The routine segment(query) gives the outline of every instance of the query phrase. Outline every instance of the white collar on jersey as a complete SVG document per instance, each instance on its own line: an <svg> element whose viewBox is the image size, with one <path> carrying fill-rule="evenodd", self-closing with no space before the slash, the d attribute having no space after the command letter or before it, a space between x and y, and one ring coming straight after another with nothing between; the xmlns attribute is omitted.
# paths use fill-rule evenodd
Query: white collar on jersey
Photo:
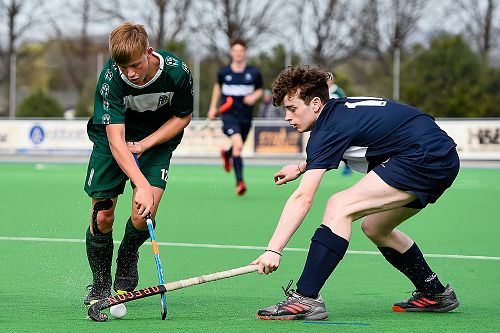
<svg viewBox="0 0 500 333"><path fill-rule="evenodd" d="M128 79L125 74L123 74L120 69L120 75L122 79L123 80L130 86L137 89L141 89L146 87L153 83L160 75L163 70L164 66L164 58L158 53L154 51L153 50L153 55L157 57L159 60L159 67L157 71L153 77L145 84L140 86L133 83L129 80Z"/></svg>

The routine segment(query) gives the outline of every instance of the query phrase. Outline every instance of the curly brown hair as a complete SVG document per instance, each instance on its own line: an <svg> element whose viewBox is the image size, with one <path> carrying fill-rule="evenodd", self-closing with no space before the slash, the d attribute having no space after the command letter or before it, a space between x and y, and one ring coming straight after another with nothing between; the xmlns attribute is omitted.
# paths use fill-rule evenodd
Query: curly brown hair
<svg viewBox="0 0 500 333"><path fill-rule="evenodd" d="M329 98L327 79L327 71L323 69L306 65L301 66L290 66L284 70L277 76L273 82L272 95L273 93L273 105L278 106L282 105L283 101L286 96L293 96L298 93L298 97L304 101L307 106L314 97L319 97L323 103L327 102Z"/></svg>

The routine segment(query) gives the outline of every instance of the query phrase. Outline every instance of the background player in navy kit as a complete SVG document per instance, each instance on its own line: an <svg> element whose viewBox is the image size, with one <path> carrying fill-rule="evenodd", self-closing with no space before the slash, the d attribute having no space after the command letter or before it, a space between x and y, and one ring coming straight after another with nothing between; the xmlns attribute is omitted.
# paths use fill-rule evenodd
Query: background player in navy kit
<svg viewBox="0 0 500 333"><path fill-rule="evenodd" d="M458 307L459 302L451 286L444 286L428 265L421 252L414 241L395 227L417 213L429 203L434 203L453 182L459 172L459 161L453 140L437 126L432 117L410 106L379 98L357 98L329 99L325 71L305 66L287 68L275 79L273 87L273 104L278 105L283 104L286 111L285 119L299 132L311 131L306 151L308 159L298 165L285 165L274 177L276 184L281 185L296 179L303 174L300 184L285 205L278 224L265 252L252 263L259 265L259 273L271 273L279 267L282 250L304 219L312 204L315 193L325 172L338 167L341 160L346 158L353 169L368 173L351 188L334 194L328 201L322 223L313 236L303 272L297 283L297 291L285 289L286 299L278 304L259 310L257 316L263 319L298 319L319 320L328 318L325 305L319 293L324 284L346 252L351 235L352 222L364 217L361 226L362 230L377 247L389 263L406 275L417 288L410 299L393 305L393 310L398 312L411 311L446 312Z"/></svg>
<svg viewBox="0 0 500 333"><path fill-rule="evenodd" d="M329 90L329 98L343 98L347 97L344 91L341 87L336 84L335 78L335 74L332 72L328 72L327 75L327 82ZM346 176L351 175L352 171L349 165L345 164L344 163L344 167L342 171L342 175Z"/></svg>
<svg viewBox="0 0 500 333"><path fill-rule="evenodd" d="M247 188L243 178L243 163L241 155L244 143L250 130L253 117L253 107L256 102L262 95L263 91L262 87L263 85L261 73L258 69L246 64L246 43L242 40L236 40L231 43L231 64L218 70L217 81L214 85L208 114L208 118L212 120L216 118L218 113L217 105L224 105L229 97L233 104L225 111L221 113L221 118L223 122L223 131L231 140L231 148L221 151L221 156L224 163L224 168L228 173L231 169L231 161L234 168L236 179L236 193L241 196L246 192Z"/></svg>
<svg viewBox="0 0 500 333"><path fill-rule="evenodd" d="M85 186L85 190L92 199L91 221L86 236L87 255L93 278L92 286L84 302L86 305L110 295L113 248L112 230L117 197L123 193L126 181L130 179L134 187L131 215L127 222L124 235L118 251L117 266L114 284L115 291L133 291L138 283L137 261L139 248L149 237L145 217L150 212L154 218L166 185L171 156L183 137L183 130L190 122L193 109L193 93L191 73L185 63L174 55L163 50L154 51L149 45L147 32L142 25L126 22L114 29L109 36L110 58L105 65L99 78L94 99L94 113L87 124L87 132L94 145L89 161ZM131 154L138 154L140 169Z"/></svg>

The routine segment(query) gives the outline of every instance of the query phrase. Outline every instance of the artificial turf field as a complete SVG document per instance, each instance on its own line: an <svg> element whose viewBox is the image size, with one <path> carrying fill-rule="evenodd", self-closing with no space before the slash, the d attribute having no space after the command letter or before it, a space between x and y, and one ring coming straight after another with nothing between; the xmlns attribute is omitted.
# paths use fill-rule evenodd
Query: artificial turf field
<svg viewBox="0 0 500 333"><path fill-rule="evenodd" d="M500 332L500 317L498 310L500 267L500 226L497 212L500 195L500 169L462 169L454 185L439 201L408 221L401 228L415 239L442 281L453 285L461 302L460 308L445 314L392 313L391 304L409 297L413 288L407 279L389 265L360 231L359 222L355 222L349 251L322 291L330 317L328 321L318 323L261 321L254 316L257 309L283 300L282 286L300 275L312 234L321 221L323 209L330 194L347 187L359 178L358 174L345 177L335 170L326 174L310 213L285 250L280 269L267 277L256 273L179 290L168 294L168 320L161 322L159 295L126 304L128 312L124 320L111 319L104 323L96 323L86 318L86 309L82 304L91 276L86 259L84 237L90 214L90 201L82 189L86 166L82 164L58 164L2 163L0 169L2 223L0 227L0 332L7 332L328 332ZM271 177L280 167L250 166L244 169L249 189L244 198L235 196L233 174L225 174L220 166L173 165L167 189L158 213L156 231L166 280L171 281L246 265L261 253L274 229L284 203L298 182L276 188ZM139 266L141 289L158 283L151 246L148 242L141 248ZM132 190L128 187L119 201L114 229L115 255L129 214Z"/></svg>

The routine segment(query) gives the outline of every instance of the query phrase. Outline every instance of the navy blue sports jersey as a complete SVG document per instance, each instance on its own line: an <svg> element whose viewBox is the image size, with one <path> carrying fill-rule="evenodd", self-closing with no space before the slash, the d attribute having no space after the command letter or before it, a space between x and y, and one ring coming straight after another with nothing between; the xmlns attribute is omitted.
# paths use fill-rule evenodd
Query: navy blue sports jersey
<svg viewBox="0 0 500 333"><path fill-rule="evenodd" d="M342 159L356 171L367 172L391 157L403 153L408 150L417 151L425 156L434 157L444 156L457 145L444 131L440 129L431 116L413 107L385 99L368 97L355 97L349 98L331 99L326 103L311 132L309 141L306 148L307 158L307 169L336 169Z"/></svg>
<svg viewBox="0 0 500 333"><path fill-rule="evenodd" d="M218 76L217 81L221 88L221 97L220 104L224 104L226 97L231 96L233 97L233 104L230 109L222 114L222 120L229 117L236 117L240 119L250 120L252 119L253 107L243 103L243 97L251 94L256 90L263 87L262 77L259 70L253 66L247 65L242 73L234 73L229 65L220 69L217 75Z"/></svg>

